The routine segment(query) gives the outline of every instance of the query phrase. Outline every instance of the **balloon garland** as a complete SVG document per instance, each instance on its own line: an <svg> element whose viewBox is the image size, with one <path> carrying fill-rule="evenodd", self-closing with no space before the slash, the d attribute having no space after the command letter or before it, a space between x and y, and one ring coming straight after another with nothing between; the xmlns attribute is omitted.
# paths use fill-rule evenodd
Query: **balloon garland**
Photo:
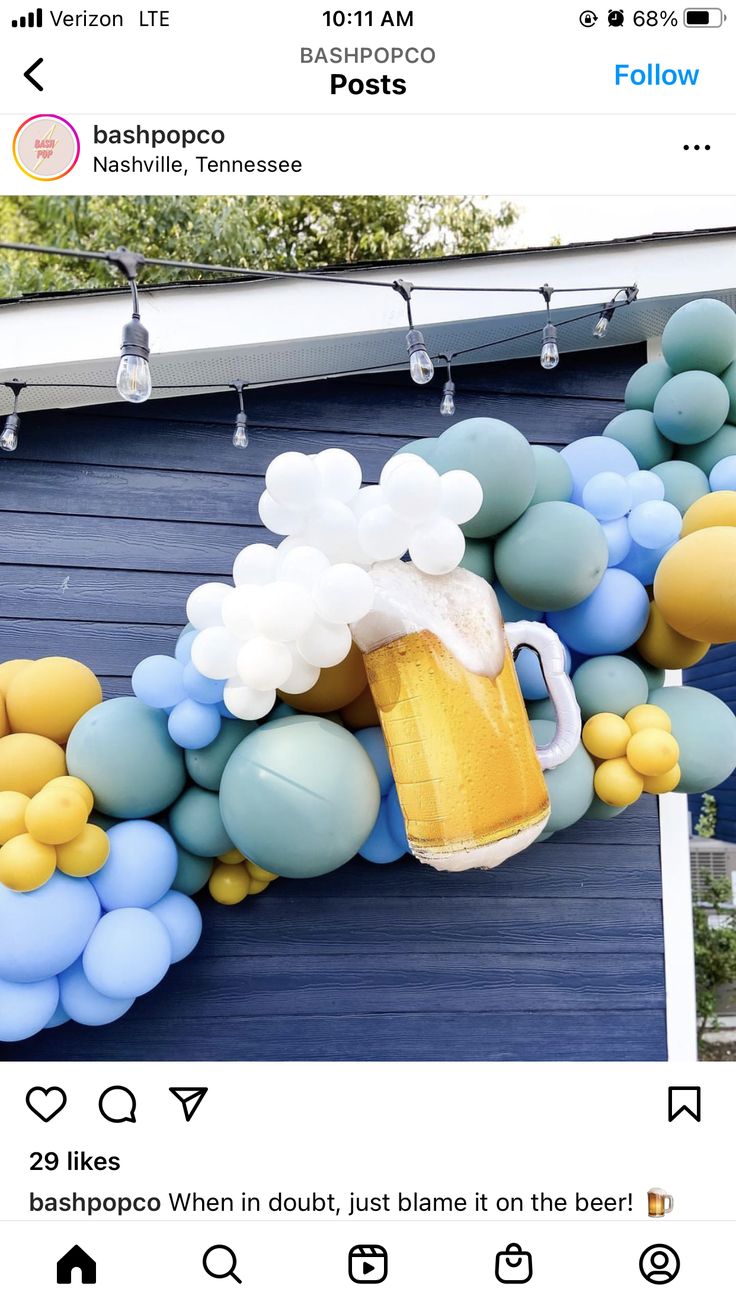
<svg viewBox="0 0 736 1308"><path fill-rule="evenodd" d="M513 743L500 736L497 747L519 759L529 817L495 837L505 857L582 819L614 819L643 793L698 793L722 783L736 767L736 717L720 699L693 687L664 687L664 669L693 667L713 644L736 640L736 315L721 302L702 298L676 311L663 333L663 359L638 369L626 387L625 408L603 432L556 450L531 446L513 426L487 417L457 423L437 438L413 441L386 463L377 486L363 486L360 465L346 450L281 454L268 468L259 514L281 544L248 546L235 559L232 584L206 583L188 597L187 622L171 655L145 658L132 673L133 696L105 701L93 672L72 659L12 660L0 665L0 1040L19 1040L69 1020L92 1026L115 1021L195 948L202 928L195 896L207 886L214 901L231 907L262 893L278 877L321 877L359 856L374 864L395 862L410 850L431 863L408 792L420 783L413 736L398 744L390 691L374 655L398 640L413 652L430 632L434 672L444 665L479 693L492 685L515 721ZM568 673L583 729L559 748L556 723ZM490 772L484 782L502 808L510 796ZM473 770L471 745L447 765ZM434 866L466 866L456 848ZM493 733L493 715L481 722L480 743Z"/></svg>

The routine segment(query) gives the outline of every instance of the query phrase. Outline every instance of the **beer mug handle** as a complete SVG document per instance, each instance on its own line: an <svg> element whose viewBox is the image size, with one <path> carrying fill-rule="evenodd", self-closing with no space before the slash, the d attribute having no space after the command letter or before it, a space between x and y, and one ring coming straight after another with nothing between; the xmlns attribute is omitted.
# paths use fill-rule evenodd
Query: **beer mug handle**
<svg viewBox="0 0 736 1308"><path fill-rule="evenodd" d="M674 1205L674 1201L672 1196L668 1194L664 1195L664 1210L666 1214L671 1213L673 1209Z"/></svg>
<svg viewBox="0 0 736 1308"><path fill-rule="evenodd" d="M565 658L563 646L557 634L543 623L527 621L506 624L505 631L512 653L522 647L528 647L539 656L545 682L556 713L557 727L554 737L548 745L536 748L542 770L549 770L565 762L572 754L579 743L581 734L581 715L572 684L565 670Z"/></svg>

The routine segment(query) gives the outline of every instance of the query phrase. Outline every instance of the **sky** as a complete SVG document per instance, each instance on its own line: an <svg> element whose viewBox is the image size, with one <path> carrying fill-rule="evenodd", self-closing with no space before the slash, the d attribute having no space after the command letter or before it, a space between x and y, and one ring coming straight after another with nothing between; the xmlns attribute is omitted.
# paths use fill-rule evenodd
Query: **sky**
<svg viewBox="0 0 736 1308"><path fill-rule="evenodd" d="M582 196L534 197L490 196L494 208L503 199L511 199L521 211L520 219L509 234L507 243L512 249L549 244L553 238L559 237L563 243L598 240L676 230L683 230L719 226L736 226L736 196L685 197L681 196L616 197Z"/></svg>

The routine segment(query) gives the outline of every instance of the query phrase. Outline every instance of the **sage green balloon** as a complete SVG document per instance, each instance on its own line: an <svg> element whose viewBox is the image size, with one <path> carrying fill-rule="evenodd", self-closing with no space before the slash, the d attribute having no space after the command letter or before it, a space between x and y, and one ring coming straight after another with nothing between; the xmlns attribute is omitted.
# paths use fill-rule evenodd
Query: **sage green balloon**
<svg viewBox="0 0 736 1308"><path fill-rule="evenodd" d="M557 720L557 714L553 703L549 697L544 698L544 699L526 702L527 714L530 720L544 720L554 722Z"/></svg>
<svg viewBox="0 0 736 1308"><path fill-rule="evenodd" d="M708 479L702 470L685 459L667 461L654 466L652 470L663 482L665 489L665 500L675 506L683 515L696 500L709 493L710 489Z"/></svg>
<svg viewBox="0 0 736 1308"><path fill-rule="evenodd" d="M696 444L713 436L725 422L730 406L728 391L720 378L706 371L687 371L677 375L664 385L655 400L654 417L657 426L663 434L680 446Z"/></svg>
<svg viewBox="0 0 736 1308"><path fill-rule="evenodd" d="M663 708L671 720L673 733L680 749L679 761L681 780L676 789L678 793L701 793L711 790L724 782L736 768L736 716L723 701L710 693L693 686L662 687L650 693L649 702Z"/></svg>
<svg viewBox="0 0 736 1308"><path fill-rule="evenodd" d="M628 409L611 420L604 430L603 435L620 443L630 450L637 462L640 469L649 470L654 464L670 458L673 448L672 443L662 435L657 426L652 412L645 409Z"/></svg>
<svg viewBox="0 0 736 1308"><path fill-rule="evenodd" d="M223 824L220 814L219 798L216 793L192 785L174 804L168 817L170 831L177 844L190 853L203 858L213 858L230 850L234 844Z"/></svg>
<svg viewBox="0 0 736 1308"><path fill-rule="evenodd" d="M494 578L493 559L493 549L491 541L466 539L465 550L460 566L492 583Z"/></svg>
<svg viewBox="0 0 736 1308"><path fill-rule="evenodd" d="M736 455L736 425L727 422L709 439L697 445L680 450L680 457L692 463L709 476L714 466L724 458Z"/></svg>
<svg viewBox="0 0 736 1308"><path fill-rule="evenodd" d="M496 535L518 519L531 502L536 482L536 466L531 446L522 433L508 423L495 419L481 417L470 419L454 424L439 437L437 450L432 463L440 473L455 469L464 469L474 474L481 483L484 499L480 510L462 529L466 537L485 538Z"/></svg>
<svg viewBox="0 0 736 1308"><path fill-rule="evenodd" d="M158 814L173 803L184 787L186 775L182 750L169 737L166 712L148 707L135 697L124 697L104 701L88 711L75 725L66 747L67 768L70 775L79 777L89 785L95 797L95 806L99 811L121 819L143 818Z"/></svg>
<svg viewBox="0 0 736 1308"><path fill-rule="evenodd" d="M663 686L666 678L666 673L664 669L655 668L646 661L640 657L636 651L630 650L627 656L642 672L646 679L648 687L649 693L653 690L658 689Z"/></svg>
<svg viewBox="0 0 736 1308"><path fill-rule="evenodd" d="M668 321L662 336L662 350L667 363L675 374L695 369L720 375L736 357L736 316L727 304L720 300L705 298L691 301L677 310Z"/></svg>
<svg viewBox="0 0 736 1308"><path fill-rule="evenodd" d="M551 808L550 817L544 832L551 835L573 825L586 815L594 797L594 764L581 742L567 761L545 773L545 781L549 795ZM543 719L534 719L530 724L536 744L543 746L549 744L555 734L556 728L554 723Z"/></svg>
<svg viewBox="0 0 736 1308"><path fill-rule="evenodd" d="M624 716L632 708L647 702L649 695L649 687L643 670L630 659L622 655L604 655L588 659L579 666L572 678L573 685L584 722L597 713L606 712Z"/></svg>
<svg viewBox="0 0 736 1308"><path fill-rule="evenodd" d="M495 543L494 562L498 579L511 598L528 607L548 612L569 608L583 601L596 589L608 565L608 546L602 528L593 516L580 506L568 503L547 502L532 506Z"/></svg>
<svg viewBox="0 0 736 1308"><path fill-rule="evenodd" d="M211 874L213 866L212 858L202 857L192 854L180 846L176 846L178 858L176 876L171 889L189 895L193 895L199 892L207 883Z"/></svg>
<svg viewBox="0 0 736 1308"><path fill-rule="evenodd" d="M621 807L616 807L606 804L595 795L592 803L585 815L585 820L608 820L621 814L626 811L627 806Z"/></svg>
<svg viewBox="0 0 736 1308"><path fill-rule="evenodd" d="M212 791L218 791L225 766L233 751L251 731L255 729L256 723L224 719L217 737L214 742L200 750L185 750L185 764L190 777L199 786Z"/></svg>
<svg viewBox="0 0 736 1308"><path fill-rule="evenodd" d="M559 452L545 445L532 445L532 451L536 467L536 484L531 504L553 501L571 501L573 488L573 480L570 468Z"/></svg>
<svg viewBox="0 0 736 1308"><path fill-rule="evenodd" d="M439 440L436 436L435 437L419 438L409 442L396 451L396 455L406 453L416 454L424 459L433 466Z"/></svg>
<svg viewBox="0 0 736 1308"><path fill-rule="evenodd" d="M728 416L729 423L736 423L736 360L721 374L721 379L724 383L729 394L730 404Z"/></svg>
<svg viewBox="0 0 736 1308"><path fill-rule="evenodd" d="M657 360L643 365L632 375L626 387L624 399L626 410L644 410L653 411L654 402L659 391L665 383L673 377L673 372L664 360Z"/></svg>

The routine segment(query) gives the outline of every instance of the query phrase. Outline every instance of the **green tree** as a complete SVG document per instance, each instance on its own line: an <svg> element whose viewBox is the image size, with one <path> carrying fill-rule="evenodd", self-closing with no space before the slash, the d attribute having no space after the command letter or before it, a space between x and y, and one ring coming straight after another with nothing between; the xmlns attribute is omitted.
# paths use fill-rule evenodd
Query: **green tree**
<svg viewBox="0 0 736 1308"><path fill-rule="evenodd" d="M736 914L728 906L732 897L730 881L723 879L706 878L703 902L693 909L698 1028L701 1036L707 1028L717 1029L717 988L736 979ZM710 918L717 919L717 925L710 925Z"/></svg>
<svg viewBox="0 0 736 1308"><path fill-rule="evenodd" d="M264 269L301 268L365 261L480 253L498 246L519 215L513 205L505 202L495 209L482 197L412 196L239 196L223 197L131 196L29 197L0 198L0 232L4 240L104 251L122 245L150 256ZM47 290L59 291L109 286L115 277L104 263L74 261L0 251L0 296L7 297ZM145 271L145 280L163 282L217 276L174 269L151 268Z"/></svg>

